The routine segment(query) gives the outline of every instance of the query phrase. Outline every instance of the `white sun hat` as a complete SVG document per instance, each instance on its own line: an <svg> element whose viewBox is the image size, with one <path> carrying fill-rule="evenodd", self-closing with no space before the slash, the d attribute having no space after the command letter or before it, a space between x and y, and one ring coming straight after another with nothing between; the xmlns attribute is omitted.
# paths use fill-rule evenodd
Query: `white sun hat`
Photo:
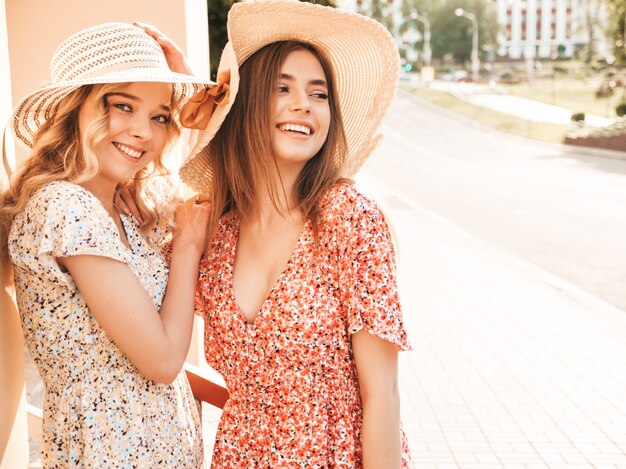
<svg viewBox="0 0 626 469"><path fill-rule="evenodd" d="M169 69L163 51L157 42L140 28L126 23L104 23L81 30L67 39L56 49L51 61L51 79L50 84L23 98L16 107L9 121L9 125L16 142L28 148L32 147L34 136L43 123L50 117L61 100L71 92L84 85L135 82L155 82L172 83L178 109L189 97L215 82L183 74L173 72Z"/></svg>

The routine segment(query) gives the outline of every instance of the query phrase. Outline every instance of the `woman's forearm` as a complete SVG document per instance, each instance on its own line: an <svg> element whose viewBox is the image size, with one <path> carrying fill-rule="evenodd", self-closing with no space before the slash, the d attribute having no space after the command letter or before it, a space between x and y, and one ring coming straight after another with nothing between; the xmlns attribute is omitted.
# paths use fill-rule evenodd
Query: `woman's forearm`
<svg viewBox="0 0 626 469"><path fill-rule="evenodd" d="M401 441L400 418L400 405L398 392L377 397L371 396L366 397L363 402L363 425L362 429L363 469L393 469L401 467Z"/></svg>
<svg viewBox="0 0 626 469"><path fill-rule="evenodd" d="M201 254L195 248L188 246L182 246L173 250L171 259L169 279L165 296L160 311L161 318L165 335L173 353L164 364L164 375L170 375L173 380L181 369L188 351L192 333L193 323L194 297L198 271L198 266Z"/></svg>

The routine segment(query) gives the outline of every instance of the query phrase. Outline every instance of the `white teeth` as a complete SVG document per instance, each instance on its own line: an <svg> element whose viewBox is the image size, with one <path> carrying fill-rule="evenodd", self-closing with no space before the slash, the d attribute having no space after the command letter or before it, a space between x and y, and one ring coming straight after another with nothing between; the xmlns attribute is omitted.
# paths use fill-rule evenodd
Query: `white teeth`
<svg viewBox="0 0 626 469"><path fill-rule="evenodd" d="M137 159L141 156L143 152L137 151L130 148L122 144L118 143L114 143L115 146L121 151L131 157Z"/></svg>
<svg viewBox="0 0 626 469"><path fill-rule="evenodd" d="M310 135L311 133L311 129L307 126L289 123L285 123L287 124L282 124L279 126L280 130L287 131L293 131L302 133L306 135Z"/></svg>

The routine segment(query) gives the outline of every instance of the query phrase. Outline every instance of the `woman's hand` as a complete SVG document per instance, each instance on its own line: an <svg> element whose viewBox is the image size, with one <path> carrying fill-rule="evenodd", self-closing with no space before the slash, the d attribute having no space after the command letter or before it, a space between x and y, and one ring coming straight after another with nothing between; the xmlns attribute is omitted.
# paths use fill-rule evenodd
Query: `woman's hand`
<svg viewBox="0 0 626 469"><path fill-rule="evenodd" d="M174 252L177 248L188 247L195 249L200 254L205 251L206 241L206 234L208 225L210 210L210 203L207 199L203 199L199 197L194 197L180 204L176 209L174 218L175 222L175 228L172 243L172 251Z"/></svg>
<svg viewBox="0 0 626 469"><path fill-rule="evenodd" d="M174 72L190 75L193 75L193 72L187 61L183 52L178 45L153 26L145 23L135 22L132 24L142 29L149 35L156 40L163 50L166 60L170 69Z"/></svg>
<svg viewBox="0 0 626 469"><path fill-rule="evenodd" d="M126 215L131 215L141 224L143 223L144 219L143 215L138 206L131 191L127 187L119 185L117 189L114 200L114 206L122 213Z"/></svg>

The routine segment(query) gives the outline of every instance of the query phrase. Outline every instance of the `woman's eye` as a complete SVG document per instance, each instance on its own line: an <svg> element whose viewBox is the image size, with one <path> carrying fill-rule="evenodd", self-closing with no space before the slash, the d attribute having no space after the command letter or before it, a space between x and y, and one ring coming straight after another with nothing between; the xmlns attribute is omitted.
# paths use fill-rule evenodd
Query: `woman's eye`
<svg viewBox="0 0 626 469"><path fill-rule="evenodd" d="M159 123L164 124L166 124L170 122L171 118L169 115L159 115L152 118L155 120Z"/></svg>
<svg viewBox="0 0 626 469"><path fill-rule="evenodd" d="M132 108L128 105L124 103L113 103L112 106L122 111L127 112L131 112L132 110Z"/></svg>
<svg viewBox="0 0 626 469"><path fill-rule="evenodd" d="M278 86L278 92L281 93L286 93L290 90L289 89L286 85L282 85Z"/></svg>
<svg viewBox="0 0 626 469"><path fill-rule="evenodd" d="M316 92L311 95L317 99L322 100L326 100L328 99L328 95L326 93L320 92Z"/></svg>

